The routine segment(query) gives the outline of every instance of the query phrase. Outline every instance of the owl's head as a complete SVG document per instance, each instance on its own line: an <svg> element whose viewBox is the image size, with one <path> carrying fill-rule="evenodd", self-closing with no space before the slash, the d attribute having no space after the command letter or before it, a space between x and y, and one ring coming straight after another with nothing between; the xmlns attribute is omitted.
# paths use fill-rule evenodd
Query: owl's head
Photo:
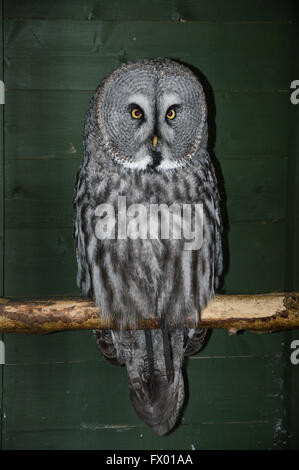
<svg viewBox="0 0 299 470"><path fill-rule="evenodd" d="M138 170L159 171L178 168L188 163L201 146L206 146L206 125L207 115L206 104L202 88L197 78L188 68L174 61L166 59L146 59L136 62L123 65L112 72L99 87L94 98L96 120L101 140L109 157L124 167Z"/></svg>

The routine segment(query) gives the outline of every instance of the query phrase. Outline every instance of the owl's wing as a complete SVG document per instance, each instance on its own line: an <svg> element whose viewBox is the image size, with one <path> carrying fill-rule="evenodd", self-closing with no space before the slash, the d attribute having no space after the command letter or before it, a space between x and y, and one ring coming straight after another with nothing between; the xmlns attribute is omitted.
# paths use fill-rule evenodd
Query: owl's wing
<svg viewBox="0 0 299 470"><path fill-rule="evenodd" d="M214 204L215 212L215 251L214 260L209 260L215 264L215 290L218 286L219 282L219 277L221 276L223 269L222 242L222 229L223 231L221 212L220 197L217 180L213 163L209 157L207 161L207 179ZM206 343L207 339L208 329L200 328L191 329L185 330L185 347L184 356L190 356L200 351Z"/></svg>
<svg viewBox="0 0 299 470"><path fill-rule="evenodd" d="M93 298L93 289L91 276L86 250L88 245L85 240L85 235L88 225L85 220L89 206L89 198L87 198L86 183L85 184L86 179L84 175L84 167L82 165L77 174L77 176L73 198L74 215L73 232L73 236L75 240L76 254L78 267L77 276L77 284L82 290L87 297ZM107 359L111 364L118 365L124 364L117 357L117 353L112 338L112 332L109 330L93 330L97 344L105 359Z"/></svg>
<svg viewBox="0 0 299 470"><path fill-rule="evenodd" d="M206 342L208 330L203 328L197 329L192 328L194 329L185 330L185 345L184 356L187 357L195 354L201 350L204 346Z"/></svg>
<svg viewBox="0 0 299 470"><path fill-rule="evenodd" d="M97 345L104 357L107 361L114 365L124 365L125 362L117 351L113 341L113 334L111 330L93 330Z"/></svg>
<svg viewBox="0 0 299 470"><path fill-rule="evenodd" d="M89 263L87 261L87 252L86 254L87 245L85 240L86 226L87 226L86 219L87 214L86 213L89 207L89 201L86 189L86 180L83 166L81 166L77 174L77 175L73 198L74 217L73 228L73 237L75 241L76 256L78 269L77 270L77 284L85 296L92 298L93 296L93 291L89 267Z"/></svg>
<svg viewBox="0 0 299 470"><path fill-rule="evenodd" d="M219 278L223 271L223 265L222 242L222 237L223 227L221 211L220 200L220 196L218 188L218 184L213 163L209 158L208 171L208 178L209 182L212 192L213 199L215 207L215 258L215 288L217 288L219 283Z"/></svg>

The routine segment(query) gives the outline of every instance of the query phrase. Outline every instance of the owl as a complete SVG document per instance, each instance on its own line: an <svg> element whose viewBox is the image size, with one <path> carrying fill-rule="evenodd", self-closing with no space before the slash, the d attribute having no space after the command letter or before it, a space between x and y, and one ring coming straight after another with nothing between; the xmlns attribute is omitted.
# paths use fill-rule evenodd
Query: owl
<svg viewBox="0 0 299 470"><path fill-rule="evenodd" d="M205 342L206 329L197 328L202 310L214 295L222 269L222 260L220 199L214 169L207 148L208 136L207 109L203 88L195 74L187 67L174 60L162 59L145 59L121 65L101 82L91 99L86 115L84 129L84 159L77 176L73 200L75 213L74 222L74 235L78 268L77 282L84 295L92 299L99 308L100 318L113 322L114 330L94 330L97 344L104 357L114 365L126 365L131 401L137 414L158 436L168 433L180 418L184 401L184 383L182 371L184 358L200 350ZM188 219L182 213L190 206L189 215L195 214L197 207L201 212L201 222L189 226L201 227L200 246L186 246L189 235L173 229ZM160 328L140 330L137 325L150 318L158 318ZM136 209L142 208L142 216L128 234L128 226L136 220ZM172 229L164 231L167 219L174 221ZM158 210L154 219L152 207Z"/></svg>

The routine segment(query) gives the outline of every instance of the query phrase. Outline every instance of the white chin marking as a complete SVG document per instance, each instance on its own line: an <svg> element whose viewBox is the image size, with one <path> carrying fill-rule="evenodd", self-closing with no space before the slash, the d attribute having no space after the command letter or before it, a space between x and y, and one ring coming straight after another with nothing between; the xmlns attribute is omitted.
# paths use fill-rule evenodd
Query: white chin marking
<svg viewBox="0 0 299 470"><path fill-rule="evenodd" d="M181 164L178 162L171 160L165 160L163 158L160 164L157 168L157 170L164 170L173 169L181 167Z"/></svg>
<svg viewBox="0 0 299 470"><path fill-rule="evenodd" d="M122 162L122 165L126 168L128 168L140 170L144 170L147 166L149 164L153 161L152 160L150 156L146 155L146 156L139 160L137 160L130 162Z"/></svg>
<svg viewBox="0 0 299 470"><path fill-rule="evenodd" d="M143 159L135 161L129 162L122 162L122 165L126 168L128 168L138 170L145 170L148 164L152 165L152 160L150 156L147 156L143 158ZM169 170L179 168L182 166L179 162L168 160L163 160L163 158L161 162L156 168L157 171L164 170Z"/></svg>

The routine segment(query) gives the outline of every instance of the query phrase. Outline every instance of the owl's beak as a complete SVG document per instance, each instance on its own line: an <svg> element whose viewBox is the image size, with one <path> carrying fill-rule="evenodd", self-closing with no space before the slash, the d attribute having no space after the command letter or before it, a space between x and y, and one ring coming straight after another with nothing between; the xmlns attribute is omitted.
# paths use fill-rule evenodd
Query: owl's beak
<svg viewBox="0 0 299 470"><path fill-rule="evenodd" d="M153 137L153 142L152 140L153 144L153 147L156 148L158 142L158 138L155 134Z"/></svg>

